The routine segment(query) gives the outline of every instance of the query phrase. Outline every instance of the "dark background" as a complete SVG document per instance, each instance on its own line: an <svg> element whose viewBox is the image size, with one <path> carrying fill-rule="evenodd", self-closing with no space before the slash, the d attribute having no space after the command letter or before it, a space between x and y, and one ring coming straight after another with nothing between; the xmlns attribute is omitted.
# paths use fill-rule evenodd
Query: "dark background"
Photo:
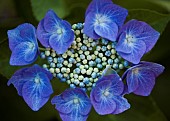
<svg viewBox="0 0 170 121"><path fill-rule="evenodd" d="M91 0L74 0L70 3L69 0L63 0L66 2L59 2L62 0L49 0L49 3L53 3L50 8L49 4L45 7L40 5L39 4L40 10L36 11L40 16L37 17L33 11L32 6L33 8L37 7L33 5L30 0L0 0L0 58L3 63L0 63L0 72L2 72L0 75L0 121L55 121L60 120L58 117L58 113L50 103L50 101L41 109L37 112L33 112L27 105L20 96L18 96L16 91L13 86L8 87L7 84L8 79L11 75L12 71L10 70L15 70L17 68L10 67L8 63L10 52L8 48L3 46L7 46L7 36L6 34L7 30L12 29L22 23L27 22L31 23L36 26L42 15L45 15L44 10L51 8L55 8L58 14L63 18L68 21L72 23L83 22L85 10L90 1ZM147 60L159 63L165 66L165 71L162 75L157 78L156 84L150 97L128 96L129 100L132 106L132 111L126 112L115 118L111 117L107 118L103 118L92 111L90 114L89 121L98 120L105 121L103 120L116 121L135 121L134 119L138 120L157 121L165 121L170 120L170 112L169 114L170 106L169 102L170 98L170 21L166 27L158 42L154 48L149 54L144 57L145 60ZM147 9L151 10L156 11L163 14L170 14L170 1L168 0L114 0L114 2L128 9ZM58 89L58 83L53 81L53 87L55 92L63 90L64 89ZM71 8L69 11L65 5L69 4ZM7 73L3 70L6 69L10 74L6 77ZM48 3L48 0L44 0L44 4ZM8 58L7 60L3 60L3 58ZM162 118L158 119L160 114ZM61 4L58 8L58 3ZM31 0L34 1L39 1L37 0Z"/></svg>

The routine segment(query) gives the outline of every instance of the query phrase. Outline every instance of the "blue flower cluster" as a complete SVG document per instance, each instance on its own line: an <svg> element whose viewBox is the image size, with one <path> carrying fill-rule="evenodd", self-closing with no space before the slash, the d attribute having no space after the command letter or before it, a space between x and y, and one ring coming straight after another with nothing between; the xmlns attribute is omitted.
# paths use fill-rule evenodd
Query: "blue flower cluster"
<svg viewBox="0 0 170 121"><path fill-rule="evenodd" d="M142 56L153 48L159 38L160 34L149 25L144 22L136 20L131 20L124 24L124 22L128 14L126 9L114 4L111 0L92 0L85 13L85 22L71 25L66 21L60 18L51 10L48 11L45 16L40 22L36 30L34 26L27 23L20 25L16 28L8 31L9 47L12 53L9 64L17 66L32 64L36 60L39 55L42 59L47 59L47 63L42 65L42 67L35 64L31 67L23 68L15 72L14 74L8 82L8 85L13 84L17 90L19 95L22 96L25 101L32 110L37 111L48 101L53 91L50 81L54 77L58 78L61 81L69 84L70 88L65 90L63 93L53 97L51 102L59 112L60 116L63 121L86 121L93 105L96 112L101 115L114 114L119 114L129 109L130 105L124 95L132 93L142 96L148 96L154 87L156 78L163 72L164 68L162 65L150 62L141 61ZM39 48L37 40L38 39L44 48ZM86 91L90 91L90 98L86 93ZM119 74L123 72L125 73L120 78ZM127 80L124 84L123 80Z"/></svg>

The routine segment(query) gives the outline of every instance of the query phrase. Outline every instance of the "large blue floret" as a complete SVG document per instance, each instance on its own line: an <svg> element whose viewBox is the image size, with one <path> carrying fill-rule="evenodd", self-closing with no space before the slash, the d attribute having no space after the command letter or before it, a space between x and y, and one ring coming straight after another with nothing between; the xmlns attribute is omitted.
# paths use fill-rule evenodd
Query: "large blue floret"
<svg viewBox="0 0 170 121"><path fill-rule="evenodd" d="M84 29L84 33L90 37L94 39L97 39L101 37L105 38L111 41L116 41L116 37L117 37L118 30L123 24L128 13L126 9L122 8L121 7L114 4L113 4L111 0L93 0L90 4L86 11L85 22Z"/></svg>
<svg viewBox="0 0 170 121"><path fill-rule="evenodd" d="M128 22L121 28L119 36L118 43L116 47L116 49L120 56L125 59L135 64L138 64L140 61L143 55L152 49L156 43L158 39L160 34L149 25L147 23L140 21L135 20L131 20Z"/></svg>
<svg viewBox="0 0 170 121"><path fill-rule="evenodd" d="M10 59L10 64L13 65L27 65L32 63L37 59L38 53L38 45L36 37L36 31L34 26L28 23L25 23L18 26L18 27L12 30L8 30L9 46L12 52Z"/></svg>
<svg viewBox="0 0 170 121"><path fill-rule="evenodd" d="M164 68L162 65L150 62L147 62L143 61L141 62L137 65L134 66L128 69L124 74L122 78L125 78L126 76L127 85L128 89L128 93L130 93L132 92L138 95L145 96L151 95L150 94L155 84L155 80L157 76L158 76L163 72Z"/></svg>
<svg viewBox="0 0 170 121"><path fill-rule="evenodd" d="M102 77L97 81L96 85L92 90L90 96L91 101L93 106L97 113L101 114L99 115L113 114L117 114L122 112L130 108L130 104L127 101L122 95L122 93L124 89L124 85L120 77L116 74L110 74L112 75L107 75Z"/></svg>
<svg viewBox="0 0 170 121"><path fill-rule="evenodd" d="M45 70L39 66L37 65L33 65L32 67L24 68L17 71L11 78L8 82L8 85L13 84L17 90L19 95L23 97L25 101L28 105L33 111L37 111L49 100L50 96L53 92L53 90L50 81L53 77L52 74Z"/></svg>
<svg viewBox="0 0 170 121"><path fill-rule="evenodd" d="M50 47L54 49L58 54L62 54L69 48L72 43L74 39L74 34L72 30L71 29L71 25L66 21L59 18L54 12L55 11L49 10L46 14L46 15L40 22L37 29L37 34L38 38L42 45L46 47Z"/></svg>
<svg viewBox="0 0 170 121"><path fill-rule="evenodd" d="M86 120L88 116L92 106L90 100L87 95L83 90L79 88L74 88L76 89L69 89L65 90L62 94L59 95L54 97L51 102L51 103L56 105L56 110L58 110L61 118L62 118L63 121L86 121Z"/></svg>

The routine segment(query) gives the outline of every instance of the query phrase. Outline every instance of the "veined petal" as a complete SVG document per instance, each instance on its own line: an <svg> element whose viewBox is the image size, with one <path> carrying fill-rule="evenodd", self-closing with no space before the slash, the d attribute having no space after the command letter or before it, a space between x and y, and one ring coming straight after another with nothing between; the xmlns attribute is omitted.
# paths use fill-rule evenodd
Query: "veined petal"
<svg viewBox="0 0 170 121"><path fill-rule="evenodd" d="M106 23L102 23L100 24L95 26L94 29L97 34L104 38L108 39L112 41L116 41L116 39L118 31L118 27L115 23L111 22L104 22Z"/></svg>
<svg viewBox="0 0 170 121"><path fill-rule="evenodd" d="M135 80L130 80L133 81L138 81L135 83L138 83L138 87L136 89L134 88L136 90L131 90L129 91L134 91L132 92L138 95L144 96L148 96L151 92L155 84L155 77L153 72L144 68L136 67L137 68L133 68L131 72L128 72L127 77L129 77L133 76ZM128 84L128 90L133 88L131 86L133 85ZM127 78L128 80L130 79L128 78Z"/></svg>
<svg viewBox="0 0 170 121"><path fill-rule="evenodd" d="M50 46L59 54L63 54L71 45L74 39L74 33L71 29L71 25L68 29L68 23L62 22L62 24L61 28L59 28L61 32L62 33L57 33L52 35L49 40Z"/></svg>
<svg viewBox="0 0 170 121"><path fill-rule="evenodd" d="M10 60L10 64L13 65L25 65L30 64L36 60L37 56L37 49L35 44L30 42L23 42L21 43L15 47L13 51L12 50L12 54Z"/></svg>
<svg viewBox="0 0 170 121"><path fill-rule="evenodd" d="M29 79L24 77L24 75L25 71L29 68L23 68L19 70L14 73L14 74L9 80L7 84L9 86L11 84L13 84L16 89L17 89L18 95L22 96L22 89L25 82L29 80Z"/></svg>
<svg viewBox="0 0 170 121"><path fill-rule="evenodd" d="M90 101L88 97L84 91L78 88L74 88L76 89L68 89L61 94L57 96L56 96L52 99L51 103L56 105L56 110L57 110L63 114L64 116L69 117L72 119L74 117L76 119L78 119L82 117L83 116L87 116L89 113L91 109L91 105Z"/></svg>
<svg viewBox="0 0 170 121"><path fill-rule="evenodd" d="M129 45L127 40L126 39L126 33L125 32L121 34L119 38L119 41L116 46L116 50L123 53L128 53L129 55L132 51L132 47L130 46Z"/></svg>
<svg viewBox="0 0 170 121"><path fill-rule="evenodd" d="M90 14L89 12L85 19L85 23L84 27L83 32L91 38L95 39L99 39L100 37L101 36L97 35L94 29L95 17L95 13L90 12Z"/></svg>
<svg viewBox="0 0 170 121"><path fill-rule="evenodd" d="M137 64L141 61L140 60L145 53L146 49L146 46L144 42L142 41L137 41L139 42L132 43L128 45L129 47L130 49L131 47L132 52L131 53L121 52L118 51L119 55L126 60L135 64Z"/></svg>
<svg viewBox="0 0 170 121"><path fill-rule="evenodd" d="M79 115L81 114L77 111L79 110L73 110L71 113L67 114L59 112L59 114L62 120L65 121L86 121L88 117L88 115L84 116L85 115Z"/></svg>
<svg viewBox="0 0 170 121"><path fill-rule="evenodd" d="M57 29L61 20L55 13L53 10L49 10L46 14L44 20L44 28L46 31L51 33L52 32L58 31L57 30Z"/></svg>
<svg viewBox="0 0 170 121"><path fill-rule="evenodd" d="M97 113L99 113L101 115L109 114L113 112L116 108L116 105L113 99L112 100L113 95L114 95L112 86L112 82L108 81L103 81L97 84L93 89L91 92L90 97L92 103Z"/></svg>
<svg viewBox="0 0 170 121"><path fill-rule="evenodd" d="M85 16L90 12L94 12L99 11L99 9L108 4L112 4L114 3L110 0L92 0L92 2L91 2L86 10Z"/></svg>
<svg viewBox="0 0 170 121"><path fill-rule="evenodd" d="M40 89L40 85L36 85L35 82L31 81L29 81L25 83L22 90L22 94L25 101L32 110L37 111L48 101L49 97L42 97L41 94L41 90L38 89Z"/></svg>
<svg viewBox="0 0 170 121"><path fill-rule="evenodd" d="M139 63L141 64L139 66L151 71L155 74L156 78L158 76L164 71L165 67L159 64L150 62L143 61Z"/></svg>
<svg viewBox="0 0 170 121"><path fill-rule="evenodd" d="M118 114L123 112L129 109L130 108L130 104L128 103L127 99L123 98L125 97L119 96L114 96L113 98L116 104L116 110L111 114Z"/></svg>
<svg viewBox="0 0 170 121"><path fill-rule="evenodd" d="M36 38L36 34L35 31L36 31L34 26L33 25L28 23L26 23L19 25L19 26L12 30L8 30L9 46L12 52L14 50L16 46L23 42L29 42L34 43L37 47L38 45Z"/></svg>
<svg viewBox="0 0 170 121"><path fill-rule="evenodd" d="M44 26L44 19L42 19L38 25L37 30L37 36L40 42L43 46L48 48L49 47L50 47L49 43L49 39L51 35L51 33L47 33L49 32L45 31Z"/></svg>
<svg viewBox="0 0 170 121"><path fill-rule="evenodd" d="M139 86L138 77L137 77L135 72L134 74L132 70L129 70L127 74L127 81L128 89L128 93L130 93L136 90Z"/></svg>

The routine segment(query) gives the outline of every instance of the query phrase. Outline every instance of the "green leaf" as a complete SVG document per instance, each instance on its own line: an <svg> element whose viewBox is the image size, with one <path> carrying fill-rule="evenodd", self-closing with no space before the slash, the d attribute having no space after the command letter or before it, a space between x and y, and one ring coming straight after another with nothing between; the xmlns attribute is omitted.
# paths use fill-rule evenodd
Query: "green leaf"
<svg viewBox="0 0 170 121"><path fill-rule="evenodd" d="M160 0L113 0L114 3L126 8L127 9L129 10L134 9L146 9L156 11L162 13L167 13L169 12L168 9L161 5L155 2L156 1L162 1Z"/></svg>
<svg viewBox="0 0 170 121"><path fill-rule="evenodd" d="M87 121L101 120L102 121L167 121L166 117L163 114L160 110L156 105L154 101L151 97L143 97L131 95L128 95L128 100L131 105L131 108L123 113L122 114L114 115L110 115L102 116L98 115L93 109Z"/></svg>
<svg viewBox="0 0 170 121"><path fill-rule="evenodd" d="M45 14L49 9L53 9L57 14L58 16L62 18L66 17L69 13L68 7L66 6L66 2L63 0L31 0L32 9L35 17L39 22L43 17L44 19Z"/></svg>

